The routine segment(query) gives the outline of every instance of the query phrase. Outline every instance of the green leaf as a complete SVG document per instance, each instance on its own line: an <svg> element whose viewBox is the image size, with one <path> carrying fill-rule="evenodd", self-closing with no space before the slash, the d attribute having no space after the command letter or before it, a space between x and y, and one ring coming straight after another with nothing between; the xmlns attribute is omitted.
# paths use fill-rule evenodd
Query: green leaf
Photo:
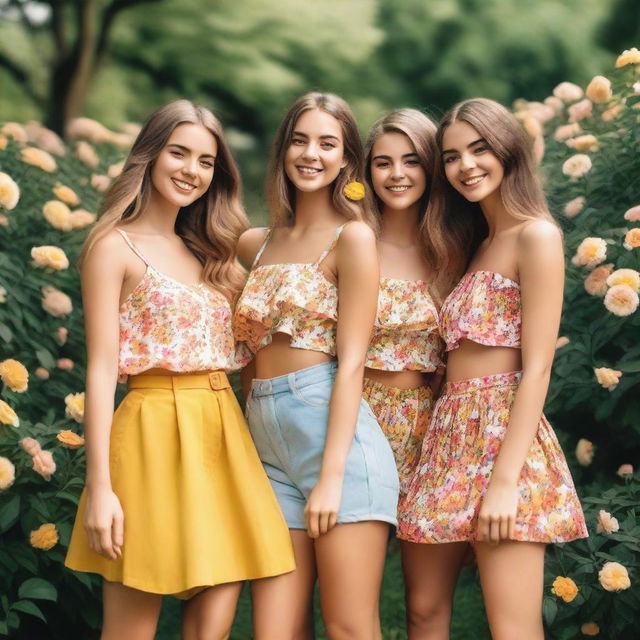
<svg viewBox="0 0 640 640"><path fill-rule="evenodd" d="M40 578L31 578L23 582L18 591L19 598L26 598L57 601L57 591L54 585L47 581Z"/></svg>
<svg viewBox="0 0 640 640"><path fill-rule="evenodd" d="M545 597L543 604L543 613L544 619L548 626L552 625L557 615L558 611L558 607L556 602L553 598Z"/></svg>
<svg viewBox="0 0 640 640"><path fill-rule="evenodd" d="M0 338L1 338L7 343L11 342L12 338L13 338L13 334L10 328L6 325L2 323L0 323Z"/></svg>
<svg viewBox="0 0 640 640"><path fill-rule="evenodd" d="M36 604L29 600L21 600L16 602L11 605L11 609L15 611L20 611L36 617L40 619L46 623L46 618L42 612Z"/></svg>
<svg viewBox="0 0 640 640"><path fill-rule="evenodd" d="M15 495L5 504L0 509L0 533L3 533L9 529L18 519L20 511L20 495Z"/></svg>
<svg viewBox="0 0 640 640"><path fill-rule="evenodd" d="M43 367L47 369L55 369L55 360L49 351L45 349L39 349L35 351L37 359Z"/></svg>

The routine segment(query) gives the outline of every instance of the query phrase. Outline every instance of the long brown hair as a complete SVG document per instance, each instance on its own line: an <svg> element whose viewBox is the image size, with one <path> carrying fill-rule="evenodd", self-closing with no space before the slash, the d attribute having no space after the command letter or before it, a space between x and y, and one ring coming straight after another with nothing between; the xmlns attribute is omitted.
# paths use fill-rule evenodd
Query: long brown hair
<svg viewBox="0 0 640 640"><path fill-rule="evenodd" d="M555 223L549 211L537 172L530 142L517 119L504 107L495 101L483 98L474 98L457 104L446 113L439 124L436 136L437 147L441 153L444 133L453 122L463 121L471 125L485 141L504 167L504 176L500 185L500 192L503 204L510 215L519 220L543 219ZM445 174L441 156L436 164L431 197L424 220L426 228L426 256L431 266L439 276L438 286L445 295L463 274L480 243L488 234L488 227L479 204L469 202L450 185Z"/></svg>
<svg viewBox="0 0 640 640"><path fill-rule="evenodd" d="M378 120L372 127L368 135L365 147L365 174L370 200L370 206L377 224L377 231L381 221L383 204L373 188L371 170L372 150L377 140L386 133L400 133L405 135L413 145L419 161L425 173L426 181L425 189L419 201L419 216L418 220L421 236L425 233L425 227L423 221L431 193L435 165L438 161L438 149L436 143L436 134L437 128L433 121L425 114L415 109L409 108L403 108L390 112ZM423 249L425 244L424 238L421 238Z"/></svg>
<svg viewBox="0 0 640 640"><path fill-rule="evenodd" d="M285 172L285 155L290 144L295 124L303 113L312 109L319 109L333 116L340 124L343 138L345 166L331 185L331 198L334 208L348 219L353 220L359 219L371 223L371 213L362 201L354 202L347 199L343 192L344 187L351 181L363 182L363 149L356 122L350 107L342 98L330 93L310 92L299 97L287 111L275 135L267 171L267 201L273 227L293 224L295 217L295 188Z"/></svg>
<svg viewBox="0 0 640 640"><path fill-rule="evenodd" d="M109 189L102 204L99 219L87 238L80 257L80 266L98 240L119 224L132 222L142 214L148 205L151 189L151 166L166 144L174 129L181 124L199 124L206 128L216 139L218 149L215 161L213 180L207 192L193 203L180 209L175 225L175 231L203 266L203 280L233 301L244 284L244 273L236 262L235 248L238 237L249 225L241 201L241 181L239 172L224 137L221 124L210 110L186 100L176 100L156 109L148 118L137 137L125 162L122 172Z"/></svg>

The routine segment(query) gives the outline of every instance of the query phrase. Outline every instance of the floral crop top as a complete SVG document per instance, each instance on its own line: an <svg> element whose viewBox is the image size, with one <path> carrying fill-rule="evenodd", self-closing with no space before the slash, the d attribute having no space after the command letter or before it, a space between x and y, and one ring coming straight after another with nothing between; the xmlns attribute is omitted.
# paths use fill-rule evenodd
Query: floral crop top
<svg viewBox="0 0 640 640"><path fill-rule="evenodd" d="M222 294L201 283L195 286L186 285L158 271L148 263L123 230L117 229L131 249L146 265L144 276L120 307L120 326L119 369L120 381L126 381L126 376L137 374L152 368L161 368L178 372L234 369L234 344L231 326L232 314L230 304Z"/></svg>
<svg viewBox="0 0 640 640"><path fill-rule="evenodd" d="M289 346L336 355L336 335L338 294L336 285L327 279L319 266L335 246L345 225L337 228L332 242L314 263L281 263L260 265L259 261L272 233L270 229L256 256L243 291L236 306L234 321L234 337L238 344L238 354L247 348L253 354L271 342L274 333L283 332L291 337Z"/></svg>
<svg viewBox="0 0 640 640"><path fill-rule="evenodd" d="M466 339L488 346L520 347L521 323L521 306L520 287L518 283L496 272L484 270L479 270L465 274L446 299L440 311L441 323L441 334L446 344L446 350L450 351L458 347L461 340Z"/></svg>
<svg viewBox="0 0 640 640"><path fill-rule="evenodd" d="M420 280L414 281L391 278L382 278L380 284L377 316L366 358L366 366L373 369L391 371L416 370L426 372L433 372L443 367L444 345L439 333L437 308L429 292L427 283Z"/></svg>

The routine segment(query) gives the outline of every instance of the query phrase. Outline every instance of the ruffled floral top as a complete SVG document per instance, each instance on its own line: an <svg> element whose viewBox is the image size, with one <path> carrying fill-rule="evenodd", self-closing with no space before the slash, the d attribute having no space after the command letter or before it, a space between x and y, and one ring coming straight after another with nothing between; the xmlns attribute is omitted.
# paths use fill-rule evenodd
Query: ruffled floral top
<svg viewBox="0 0 640 640"><path fill-rule="evenodd" d="M146 263L145 275L120 307L120 331L119 372L121 381L126 380L126 376L137 374L152 368L161 368L178 372L214 370L230 370L240 365L235 363L234 344L231 325L232 315L230 304L222 294L201 283L195 286L186 285L158 271L148 263L122 230L118 229L129 246Z"/></svg>
<svg viewBox="0 0 640 640"><path fill-rule="evenodd" d="M465 274L443 303L440 313L441 334L446 344L447 351L457 348L461 340L466 339L488 346L520 347L521 325L521 304L520 287L518 283L498 273L485 270L480 270Z"/></svg>
<svg viewBox="0 0 640 640"><path fill-rule="evenodd" d="M236 306L234 320L234 334L240 359L247 348L253 355L261 348L269 344L274 333L281 332L292 336L289 344L293 347L326 353L332 356L336 355L336 335L338 294L336 285L327 279L320 268L320 264L336 244L344 225L337 229L330 245L314 263L284 263L259 265L259 260L271 236L269 232L255 259L244 289Z"/></svg>
<svg viewBox="0 0 640 640"><path fill-rule="evenodd" d="M377 316L366 358L366 367L388 371L416 370L426 372L433 372L443 367L444 344L439 334L438 317L438 310L429 292L427 283L420 280L415 281L390 278L382 278L380 284Z"/></svg>

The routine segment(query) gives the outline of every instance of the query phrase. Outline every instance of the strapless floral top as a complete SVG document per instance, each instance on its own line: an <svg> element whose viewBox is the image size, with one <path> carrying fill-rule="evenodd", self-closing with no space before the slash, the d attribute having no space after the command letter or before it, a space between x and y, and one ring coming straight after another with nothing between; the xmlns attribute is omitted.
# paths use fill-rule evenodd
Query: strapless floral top
<svg viewBox="0 0 640 640"><path fill-rule="evenodd" d="M158 271L148 263L123 230L118 230L129 246L147 266L142 279L120 307L119 316L119 375L121 381L125 381L127 376L140 373L152 368L161 368L178 372L214 370L230 370L236 367L231 321L232 315L230 304L224 296L202 283L195 286L186 285Z"/></svg>
<svg viewBox="0 0 640 640"><path fill-rule="evenodd" d="M247 349L253 354L271 342L273 334L280 332L290 336L290 346L297 348L323 352L332 356L336 356L336 337L338 294L336 285L327 279L320 266L323 260L335 246L344 226L337 227L332 243L314 263L285 263L260 265L259 260L269 240L269 232L255 259L244 289L236 306L234 318L234 336L237 343L238 358L243 358L243 352Z"/></svg>
<svg viewBox="0 0 640 640"><path fill-rule="evenodd" d="M457 348L461 340L467 339L483 345L520 348L521 324L521 304L520 287L518 283L496 272L480 270L465 274L443 303L440 313L441 334L446 344L447 351Z"/></svg>
<svg viewBox="0 0 640 640"><path fill-rule="evenodd" d="M388 371L416 370L426 372L433 372L443 367L444 344L439 334L438 317L438 310L429 292L426 282L405 280L390 278L382 278L380 284L377 315L366 359L366 367Z"/></svg>

